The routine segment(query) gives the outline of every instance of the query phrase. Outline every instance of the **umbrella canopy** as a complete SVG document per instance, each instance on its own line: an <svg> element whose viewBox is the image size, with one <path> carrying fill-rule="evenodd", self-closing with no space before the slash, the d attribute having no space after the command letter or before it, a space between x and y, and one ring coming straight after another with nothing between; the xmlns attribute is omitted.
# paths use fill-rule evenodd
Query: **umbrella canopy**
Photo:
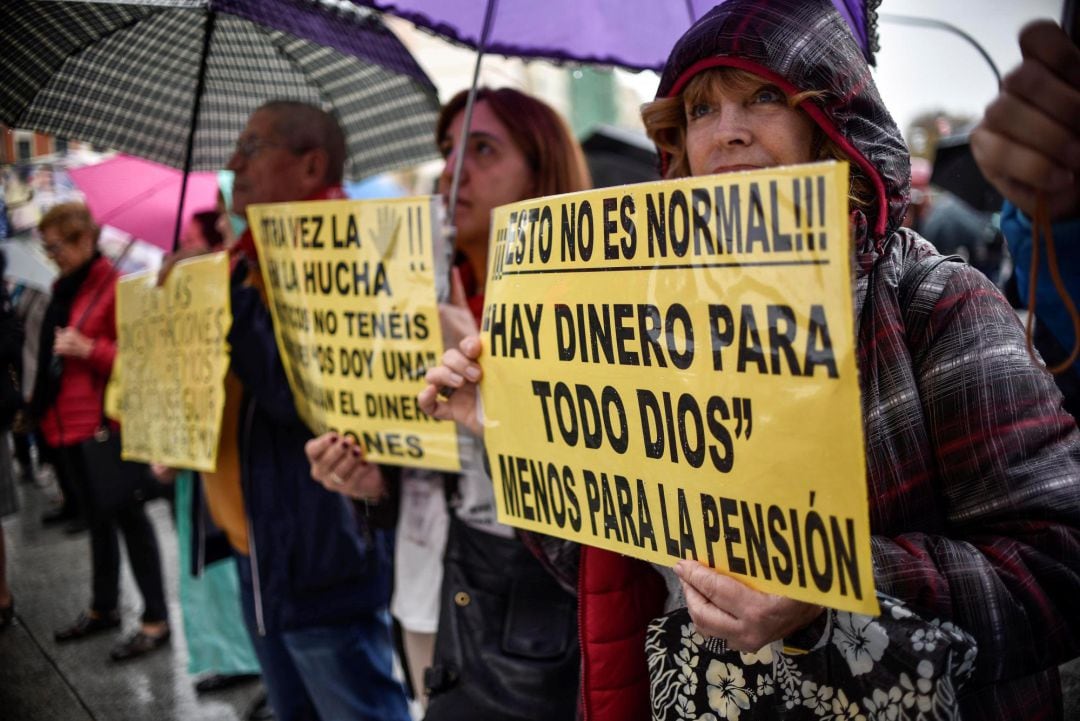
<svg viewBox="0 0 1080 721"><path fill-rule="evenodd" d="M594 128L581 143L595 188L601 188L633 183L660 180L658 157L653 143L642 133L607 125L601 125Z"/></svg>
<svg viewBox="0 0 1080 721"><path fill-rule="evenodd" d="M182 174L179 170L131 156L120 155L97 164L69 170L69 175L84 195L87 206L98 223L116 228L166 251L172 250L173 226L180 197ZM217 174L212 172L198 172L189 174L184 217L189 218L194 212L213 209L216 203L218 187Z"/></svg>
<svg viewBox="0 0 1080 721"><path fill-rule="evenodd" d="M461 138L465 138L470 127L480 62L484 52L518 57L614 65L637 70L662 70L673 45L691 25L723 0L525 0L350 0L355 4L394 14L455 42L474 47L479 51L470 94L464 112ZM876 9L881 0L830 0L850 27L868 62L872 65L877 48ZM457 155L449 197L447 218L454 218L464 154Z"/></svg>
<svg viewBox="0 0 1080 721"><path fill-rule="evenodd" d="M405 18L453 41L492 53L517 57L614 65L637 70L661 70L676 40L699 18L723 0L506 0L351 0L357 4L367 6ZM847 21L870 63L876 48L876 7L881 0L832 0L834 5ZM492 23L486 42L481 43L485 13L490 4Z"/></svg>
<svg viewBox="0 0 1080 721"><path fill-rule="evenodd" d="M349 156L345 173L356 178L421 162L436 155L431 135L438 104L434 87L396 37L369 11L328 0L148 0L112 3L23 0L0 3L0 46L4 47L4 71L0 76L0 123L101 145L183 169L194 107L199 109L190 169L215 170L225 165L250 112L269 99L300 100L333 110L346 133ZM201 98L199 91L201 48L211 26Z"/></svg>
<svg viewBox="0 0 1080 721"><path fill-rule="evenodd" d="M974 209L986 212L995 212L1000 209L1003 202L1001 194L986 180L975 161L970 148L969 133L965 133L939 139L934 161L933 172L930 183L954 194Z"/></svg>

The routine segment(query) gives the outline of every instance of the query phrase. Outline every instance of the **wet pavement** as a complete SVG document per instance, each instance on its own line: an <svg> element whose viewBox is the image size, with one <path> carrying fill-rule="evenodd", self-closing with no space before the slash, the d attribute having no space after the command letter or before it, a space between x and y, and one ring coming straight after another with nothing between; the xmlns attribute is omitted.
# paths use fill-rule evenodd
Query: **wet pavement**
<svg viewBox="0 0 1080 721"><path fill-rule="evenodd" d="M125 558L121 598L123 629L60 645L53 640L54 629L70 624L89 603L90 577L89 537L85 532L75 536L66 535L62 527L43 527L39 517L50 507L49 489L22 484L20 513L2 522L7 542L8 574L16 604L17 624L0 633L0 718L4 721L236 721L244 718L249 706L262 689L258 682L206 695L197 695L187 671L187 651L179 621L180 611L177 599L177 547L169 504L160 500L148 505L160 544L173 632L171 644L144 657L118 665L107 656L115 641L137 629L141 603Z"/></svg>

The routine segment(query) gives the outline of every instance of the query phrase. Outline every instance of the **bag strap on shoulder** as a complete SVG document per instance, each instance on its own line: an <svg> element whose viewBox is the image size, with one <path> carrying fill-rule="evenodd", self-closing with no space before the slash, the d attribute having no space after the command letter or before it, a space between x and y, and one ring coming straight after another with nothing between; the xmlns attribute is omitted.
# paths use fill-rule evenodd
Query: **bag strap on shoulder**
<svg viewBox="0 0 1080 721"><path fill-rule="evenodd" d="M921 336L937 303L953 273L966 261L958 255L932 255L924 258L905 269L899 281L898 295L906 333L909 341Z"/></svg>

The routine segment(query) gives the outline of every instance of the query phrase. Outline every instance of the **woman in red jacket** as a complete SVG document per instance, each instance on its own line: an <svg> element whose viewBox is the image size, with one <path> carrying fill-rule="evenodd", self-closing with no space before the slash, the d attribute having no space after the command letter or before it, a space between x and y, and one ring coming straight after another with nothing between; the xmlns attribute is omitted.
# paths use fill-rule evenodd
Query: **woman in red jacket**
<svg viewBox="0 0 1080 721"><path fill-rule="evenodd" d="M85 205L65 202L48 211L39 224L45 249L60 271L42 326L38 374L31 408L46 442L56 450L57 471L65 477L67 486L82 496L81 505L88 515L93 567L93 595L89 610L81 613L74 623L54 633L58 642L79 639L120 625L118 606L120 561L117 526L124 534L132 570L145 602L140 630L114 647L109 655L116 661L133 658L163 645L170 636L158 548L153 528L141 504L133 504L112 515L95 513L81 443L91 438L102 420L104 393L116 354L115 295L117 271L97 250L98 229Z"/></svg>

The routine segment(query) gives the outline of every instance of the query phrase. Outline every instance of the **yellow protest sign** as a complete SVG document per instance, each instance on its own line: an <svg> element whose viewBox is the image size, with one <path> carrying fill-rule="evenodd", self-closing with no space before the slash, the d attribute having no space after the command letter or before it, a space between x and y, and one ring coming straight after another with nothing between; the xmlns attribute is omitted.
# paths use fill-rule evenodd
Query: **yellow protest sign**
<svg viewBox="0 0 1080 721"><path fill-rule="evenodd" d="M113 367L105 389L103 408L104 415L109 419L119 423L122 419L121 408L121 388L119 364L119 360L114 360Z"/></svg>
<svg viewBox="0 0 1080 721"><path fill-rule="evenodd" d="M459 469L456 429L452 423L432 419L420 410L416 398L428 368L438 363L443 351L434 279L446 276L445 253L435 253L438 200L431 196L371 201L329 201L249 206L248 217L257 246L278 346L299 414L314 432L336 431L357 439L372 462L454 471Z"/></svg>
<svg viewBox="0 0 1080 721"><path fill-rule="evenodd" d="M875 612L860 398L854 348L846 164L821 164L630 186L545 198L495 209L492 248L482 329L485 436L501 522L669 565L688 557L733 574L756 589L852 611Z"/></svg>
<svg viewBox="0 0 1080 721"><path fill-rule="evenodd" d="M127 276L118 281L116 296L117 332L117 354L114 373L118 374L118 403L122 426L122 456L127 459L210 472L215 472L225 394L224 380L229 364L227 337L232 321L229 293L229 259L223 252L177 262L163 287L156 287L156 273L146 272Z"/></svg>

